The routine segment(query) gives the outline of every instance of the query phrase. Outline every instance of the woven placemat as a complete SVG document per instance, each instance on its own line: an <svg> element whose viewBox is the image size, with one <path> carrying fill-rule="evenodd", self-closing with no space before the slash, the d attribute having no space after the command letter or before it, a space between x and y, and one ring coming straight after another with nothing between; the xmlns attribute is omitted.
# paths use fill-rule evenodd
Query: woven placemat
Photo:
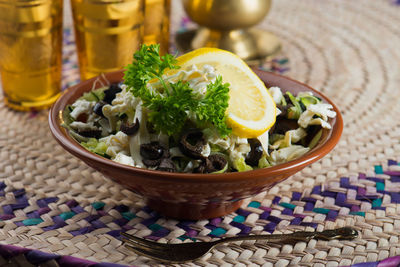
<svg viewBox="0 0 400 267"><path fill-rule="evenodd" d="M218 247L201 259L184 265L189 266L273 266L299 265L334 266L378 261L400 254L399 230L400 224L400 81L400 27L400 8L395 1L281 0L273 2L273 7L267 18L260 26L273 32L281 38L283 45L282 54L273 60L265 63L259 67L281 73L306 83L328 95L341 108L345 123L343 135L337 147L324 158L268 191L246 201L237 212L221 218L197 221L180 221L164 218L146 207L140 197L112 182L64 151L53 139L47 126L47 112L25 114L9 110L0 103L0 243L77 257L97 262L102 261L151 267L158 263L127 250L118 239L121 230L161 242L179 243L194 240L210 240L217 237L243 234L274 233L287 233L297 230L322 230L351 225L360 231L360 238L353 241L311 241L294 245L276 246L259 242L242 242ZM71 33L67 28L64 51L64 88L76 83L79 77ZM173 29L190 27L190 21L183 19L179 1L174 1Z"/></svg>

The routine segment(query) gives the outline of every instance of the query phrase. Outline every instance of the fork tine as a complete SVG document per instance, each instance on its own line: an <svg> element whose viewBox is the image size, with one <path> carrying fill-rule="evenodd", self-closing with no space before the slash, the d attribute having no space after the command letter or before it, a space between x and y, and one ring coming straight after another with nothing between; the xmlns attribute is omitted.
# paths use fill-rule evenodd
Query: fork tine
<svg viewBox="0 0 400 267"><path fill-rule="evenodd" d="M160 246L156 246L158 245L156 243L152 244L142 242L138 242L134 240L126 238L123 238L122 241L135 247L147 249L155 249L160 250L164 249Z"/></svg>
<svg viewBox="0 0 400 267"><path fill-rule="evenodd" d="M165 244L161 244L161 243L150 241L143 238L140 238L124 232L120 234L123 236L123 241L127 242L133 245L146 246L146 247L155 248L155 247L160 248L164 248L165 246Z"/></svg>

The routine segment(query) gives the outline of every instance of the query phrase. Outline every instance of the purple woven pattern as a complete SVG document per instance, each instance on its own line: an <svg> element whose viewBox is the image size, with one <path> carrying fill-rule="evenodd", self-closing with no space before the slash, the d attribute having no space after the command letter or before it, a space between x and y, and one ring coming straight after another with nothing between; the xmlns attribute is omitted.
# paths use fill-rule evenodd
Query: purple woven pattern
<svg viewBox="0 0 400 267"><path fill-rule="evenodd" d="M109 263L99 263L69 256L64 256L42 252L41 251L28 249L10 245L0 245L0 267L4 266L25 267L47 265L47 266L76 267L124 267L124 265ZM371 262L355 264L351 267L395 267L400 266L400 256L396 256L394 257L388 258L380 262Z"/></svg>
<svg viewBox="0 0 400 267"><path fill-rule="evenodd" d="M302 192L293 192L290 201L284 200L277 196L273 198L269 207L255 200L240 209L235 213L228 216L204 221L203 226L200 230L197 221L181 221L173 225L175 232L177 227L182 230L179 239L184 240L189 238L195 240L201 236L218 237L224 235L245 235L255 231L266 231L272 233L278 227L284 226L303 229L308 227L315 228L323 221L334 221L339 216L361 216L365 217L369 210L384 210L392 203L400 203L400 194L397 189L400 184L400 171L384 170L382 166L375 166L375 176L370 176L360 173L358 177L340 177L340 187L333 189L329 187L315 186L309 195ZM91 203L90 207L81 205L73 199L62 201L56 196L39 199L34 203L30 200L23 188L9 192L5 183L0 182L0 196L12 194L15 202L1 206L3 211L0 215L2 221L12 220L15 225L21 227L47 224L42 229L46 231L63 228L67 229L74 223L73 216L79 216L88 225L75 230L67 231L74 236L82 235L99 229L112 236L119 238L122 231L127 231L131 229L148 229L149 234L143 237L153 240L158 240L168 236L172 230L161 216L147 207L137 210L124 205L118 205L106 208L104 203L100 201ZM27 219L20 221L14 221L19 210L31 210L27 215ZM54 214L53 207L63 205L68 207L70 211ZM254 212L258 213L258 220L253 224L257 227L249 226L248 221ZM387 166L400 165L397 161L389 160ZM332 203L329 208L322 206L322 203ZM51 222L42 218L51 216ZM111 225L109 218L114 218ZM361 184L368 184L367 188ZM105 224L105 218L109 220ZM38 208L32 210L33 206Z"/></svg>
<svg viewBox="0 0 400 267"><path fill-rule="evenodd" d="M115 264L111 263L99 263L78 258L70 256L64 256L42 252L41 251L28 249L10 245L0 245L0 266L28 267L35 266L52 266L75 267L123 267L124 265Z"/></svg>

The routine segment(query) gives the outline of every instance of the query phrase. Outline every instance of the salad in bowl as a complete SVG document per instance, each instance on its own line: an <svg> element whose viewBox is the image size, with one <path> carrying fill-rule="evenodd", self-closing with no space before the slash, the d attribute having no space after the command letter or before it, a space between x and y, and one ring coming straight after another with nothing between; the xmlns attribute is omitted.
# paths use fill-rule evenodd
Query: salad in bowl
<svg viewBox="0 0 400 267"><path fill-rule="evenodd" d="M133 62L125 69L123 82L105 84L84 94L71 104L66 106L63 113L63 125L77 142L90 152L119 163L135 167L168 172L193 173L210 173L241 172L270 167L296 159L307 153L319 143L323 130L332 128L330 120L337 115L331 104L325 102L310 91L303 91L293 94L276 86L268 88L259 78L241 59L227 51L211 48L204 48L193 51L178 58L168 54L160 57L158 45L143 46L135 53Z"/></svg>
<svg viewBox="0 0 400 267"><path fill-rule="evenodd" d="M343 120L337 107L326 96L306 85L283 76L268 72L250 68L238 57L226 51L212 48L202 48L176 58L170 55L159 56L158 46L143 46L134 56L133 62L124 70L108 73L80 83L66 90L51 108L49 114L49 125L54 138L67 151L115 182L145 198L148 206L159 213L174 218L195 220L226 215L239 208L244 198L248 198L268 189L326 155L338 143L343 127Z"/></svg>

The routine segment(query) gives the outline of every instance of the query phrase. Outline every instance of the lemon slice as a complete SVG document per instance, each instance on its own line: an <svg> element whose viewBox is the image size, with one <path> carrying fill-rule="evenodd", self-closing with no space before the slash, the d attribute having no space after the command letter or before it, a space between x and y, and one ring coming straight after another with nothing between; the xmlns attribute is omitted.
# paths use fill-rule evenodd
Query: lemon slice
<svg viewBox="0 0 400 267"><path fill-rule="evenodd" d="M243 138L254 138L264 133L275 123L276 115L276 106L274 101L264 84L259 78L248 66L244 61L237 56L227 51L215 48L200 48L177 58L179 65L184 69L195 64L200 69L205 64L213 66L218 74L222 76L223 83L230 83L230 94L229 106L227 110L227 125L231 127L234 134Z"/></svg>

